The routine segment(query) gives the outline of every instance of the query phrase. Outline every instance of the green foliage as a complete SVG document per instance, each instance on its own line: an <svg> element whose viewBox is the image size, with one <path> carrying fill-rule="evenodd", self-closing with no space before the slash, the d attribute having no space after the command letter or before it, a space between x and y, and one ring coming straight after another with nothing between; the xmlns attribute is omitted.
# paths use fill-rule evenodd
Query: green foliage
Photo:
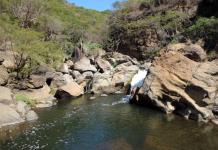
<svg viewBox="0 0 218 150"><path fill-rule="evenodd" d="M36 101L31 99L27 96L23 94L16 94L15 97L16 101L23 101L24 102L31 107L34 107L36 105Z"/></svg>
<svg viewBox="0 0 218 150"><path fill-rule="evenodd" d="M85 53L90 56L95 56L99 54L101 50L102 52L103 50L102 49L102 45L101 45L97 43L88 42L84 44Z"/></svg>
<svg viewBox="0 0 218 150"><path fill-rule="evenodd" d="M184 32L185 29L184 24L189 22L189 15L185 12L175 9L170 8L172 7L167 8L170 4L175 2L173 1L165 1L163 2L167 4L161 5L163 1L147 0L129 0L127 1L115 3L116 8L109 18L108 24L109 24L108 32L107 37L104 43L104 48L109 51L119 51L126 54L130 54L134 57L136 57L139 59L144 59L151 58L156 56L156 49L160 49L160 48L165 46L173 40L175 35L180 32Z"/></svg>
<svg viewBox="0 0 218 150"><path fill-rule="evenodd" d="M203 17L199 17L193 25L188 28L184 34L189 38L195 41L201 39L205 41L205 45L204 45L206 49L211 50L217 49L216 48L216 47L218 36L218 18L213 17L207 18Z"/></svg>
<svg viewBox="0 0 218 150"><path fill-rule="evenodd" d="M90 10L75 6L66 2L65 0L54 0L44 1L40 4L40 13L37 13L37 19L32 22L31 21L31 25L28 23L31 19L25 24L24 12L22 13L18 11L21 5L25 5L25 2L30 2L27 0L0 0L0 45L6 41L12 41L13 45L12 50L21 53L27 54L29 58L27 63L23 67L20 71L21 75L26 77L31 71L39 65L48 65L55 68L59 66L66 56L71 54L74 48L78 42L83 41L88 43L98 41L100 41L95 39L101 39L101 33L102 27L105 22L109 12L99 12L94 10ZM39 8L38 2L33 1L34 3L32 7ZM19 14L14 13L16 9ZM24 22L25 26L22 26L22 22ZM39 9L35 9L38 11ZM91 35L93 36L86 36Z"/></svg>

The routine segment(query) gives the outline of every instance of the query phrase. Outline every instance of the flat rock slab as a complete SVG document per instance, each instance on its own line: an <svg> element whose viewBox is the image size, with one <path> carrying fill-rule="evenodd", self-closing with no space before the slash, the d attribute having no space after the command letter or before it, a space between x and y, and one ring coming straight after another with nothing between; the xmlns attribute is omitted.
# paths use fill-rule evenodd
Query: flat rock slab
<svg viewBox="0 0 218 150"><path fill-rule="evenodd" d="M75 82L70 82L72 83L69 83L59 88L56 93L55 96L58 99L65 99L77 97L83 94L84 92L83 88Z"/></svg>
<svg viewBox="0 0 218 150"><path fill-rule="evenodd" d="M0 118L0 127L14 124L21 123L25 121L19 114L18 112L17 112L13 109L7 105L3 104L0 103L0 111L1 109Z"/></svg>
<svg viewBox="0 0 218 150"><path fill-rule="evenodd" d="M7 104L12 102L13 101L12 97L12 93L10 89L2 86L0 86L0 102L3 103L7 103Z"/></svg>
<svg viewBox="0 0 218 150"><path fill-rule="evenodd" d="M81 72L92 71L93 72L97 72L97 70L95 66L91 64L89 59L86 57L81 58L80 60L76 62L74 66L74 70L77 70Z"/></svg>

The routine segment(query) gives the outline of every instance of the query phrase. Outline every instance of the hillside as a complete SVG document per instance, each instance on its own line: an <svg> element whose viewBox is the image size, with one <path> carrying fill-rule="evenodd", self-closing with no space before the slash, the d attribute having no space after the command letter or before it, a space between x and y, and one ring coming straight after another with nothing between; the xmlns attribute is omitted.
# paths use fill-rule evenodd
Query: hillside
<svg viewBox="0 0 218 150"><path fill-rule="evenodd" d="M68 3L64 0L45 0L47 1L40 0L36 1L32 0L1 0L0 3L0 49L4 50L7 49L11 49L14 51L24 52L28 54L31 58L31 64L35 64L32 66L36 66L39 64L49 64L54 67L57 67L60 62L64 60L64 55L72 53L76 44L81 40L87 43L97 43L101 41L101 28L105 22L107 15L106 13L100 12L93 10L89 10L84 8L78 7Z"/></svg>
<svg viewBox="0 0 218 150"><path fill-rule="evenodd" d="M155 55L156 57L161 49L170 43L187 42L187 41L198 42L199 40L203 41L202 46L205 48L212 59L216 57L217 31L217 1L201 0L203 1L187 0L182 1L178 0L162 0L164 1L156 0L138 0L136 1L132 0L128 0L130 1L116 3L114 6L116 10L110 15L109 20L109 27L108 38L105 47L108 51L115 50L127 54L142 60L147 59L152 59Z"/></svg>

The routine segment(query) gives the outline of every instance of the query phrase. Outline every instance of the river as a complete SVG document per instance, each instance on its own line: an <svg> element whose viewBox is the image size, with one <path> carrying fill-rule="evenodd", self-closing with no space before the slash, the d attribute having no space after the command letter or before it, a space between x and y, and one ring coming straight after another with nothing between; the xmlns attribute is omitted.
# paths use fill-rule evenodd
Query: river
<svg viewBox="0 0 218 150"><path fill-rule="evenodd" d="M218 149L218 127L212 124L207 124L194 122L175 115L166 115L154 110L125 103L116 103L121 100L122 95L116 95L105 97L101 97L94 100L89 100L89 96L87 95L69 102L63 103L51 108L38 110L39 120L31 123L27 123L20 125L13 126L9 128L0 130L0 150L34 150L38 149L53 150L117 150L214 150Z"/></svg>

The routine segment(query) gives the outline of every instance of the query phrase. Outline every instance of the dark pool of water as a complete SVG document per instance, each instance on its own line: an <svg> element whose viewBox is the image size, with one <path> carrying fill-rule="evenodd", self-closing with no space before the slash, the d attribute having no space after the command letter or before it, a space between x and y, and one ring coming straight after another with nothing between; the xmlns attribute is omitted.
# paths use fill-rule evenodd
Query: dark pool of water
<svg viewBox="0 0 218 150"><path fill-rule="evenodd" d="M218 127L212 124L202 124L192 121L188 121L174 115L165 115L157 111L133 105L125 104L118 104L112 103L121 100L120 94L115 96L103 97L90 101L87 96L82 97L71 102L63 104L47 109L38 110L39 117L38 121L13 127L0 131L0 150L33 150L37 149L56 150L119 150L198 150L218 150Z"/></svg>

